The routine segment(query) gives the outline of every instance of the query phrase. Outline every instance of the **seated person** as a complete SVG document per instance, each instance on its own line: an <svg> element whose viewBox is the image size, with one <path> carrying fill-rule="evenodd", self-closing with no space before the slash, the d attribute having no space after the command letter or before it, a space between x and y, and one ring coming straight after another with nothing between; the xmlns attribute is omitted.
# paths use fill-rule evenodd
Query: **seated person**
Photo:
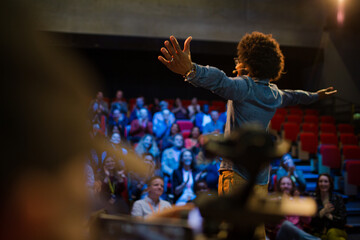
<svg viewBox="0 0 360 240"><path fill-rule="evenodd" d="M146 135L142 137L135 148L135 152L140 156L142 156L145 154L151 154L154 158L156 163L156 167L159 168L159 159L160 151L158 147L154 137L152 135L148 134L146 134Z"/></svg>
<svg viewBox="0 0 360 240"><path fill-rule="evenodd" d="M200 128L200 131L204 132L203 131L204 126L208 123L211 122L211 117L209 113L209 106L208 104L204 104L202 108L202 111L198 113L196 113L195 118L194 125Z"/></svg>
<svg viewBox="0 0 360 240"><path fill-rule="evenodd" d="M138 119L140 115L140 109L145 108L145 104L144 97L138 97L136 100L135 108L132 111L129 118L129 122L131 123L134 119ZM149 121L152 121L152 117L151 113L147 108Z"/></svg>
<svg viewBox="0 0 360 240"><path fill-rule="evenodd" d="M176 120L174 115L168 108L168 104L165 100L160 102L161 111L158 112L154 114L153 119L153 131L156 138L160 140L161 139L166 136L170 135L170 129L172 125L175 121Z"/></svg>
<svg viewBox="0 0 360 240"><path fill-rule="evenodd" d="M114 129L117 129L122 137L124 137L125 133L125 129L127 124L129 123L129 121L126 115L126 111L125 113L120 110L121 109L116 108L114 109L113 109L108 121L108 133L110 134L114 132Z"/></svg>
<svg viewBox="0 0 360 240"><path fill-rule="evenodd" d="M177 205L184 205L188 202L193 200L196 196L194 188L194 183L200 178L200 174L196 168L195 158L193 154L190 150L184 149L180 155L180 164L178 168L173 172L172 179L173 185L174 199Z"/></svg>
<svg viewBox="0 0 360 240"><path fill-rule="evenodd" d="M124 214L129 213L129 207L127 201L124 197L124 193L127 192L126 177L124 171L120 167L113 156L109 155L105 157L102 169L97 180L101 182L100 200L101 198L102 206L109 214L115 214L122 213Z"/></svg>
<svg viewBox="0 0 360 240"><path fill-rule="evenodd" d="M148 189L147 187L148 195L144 199L135 201L133 205L133 207L131 213L132 216L146 218L151 215L155 213L158 213L166 209L171 207L171 204L168 202L160 199L160 197L163 193L164 189L164 182L162 178L158 176L156 176L151 178L148 182Z"/></svg>
<svg viewBox="0 0 360 240"><path fill-rule="evenodd" d="M210 115L211 117L211 121L204 126L203 131L204 134L219 133L217 134L221 133L220 134L224 133L224 122L219 121L219 115L218 111L214 111L216 110L212 111L211 111Z"/></svg>
<svg viewBox="0 0 360 240"><path fill-rule="evenodd" d="M346 207L343 198L339 195L333 192L334 187L334 183L332 177L328 174L324 173L319 175L315 192L315 200L317 204L318 209L316 214L313 218L311 224L314 230L314 235L321 237L321 239L339 239L343 240L347 239L347 234L345 230L346 218Z"/></svg>
<svg viewBox="0 0 360 240"><path fill-rule="evenodd" d="M163 138L161 142L161 149L165 149L173 146L174 144L174 139L175 135L181 133L179 125L177 123L173 123L170 129L170 135Z"/></svg>
<svg viewBox="0 0 360 240"><path fill-rule="evenodd" d="M309 234L303 230L306 227L308 227L311 221L311 217L305 217L295 216L291 216L286 216L282 219L280 223L274 226L270 225L267 225L268 236L270 239L283 240L293 239L298 240L321 240L314 236ZM296 189L295 185L291 178L287 176L282 176L278 182L277 187L277 192L282 197L292 198L294 193Z"/></svg>
<svg viewBox="0 0 360 240"><path fill-rule="evenodd" d="M126 114L128 110L126 101L123 98L123 91L119 90L116 93L116 94L115 98L111 104L111 111L115 110L113 109L118 109Z"/></svg>
<svg viewBox="0 0 360 240"><path fill-rule="evenodd" d="M201 146L200 141L201 131L200 133L200 128L196 126L194 126L191 130L191 132L188 138L185 139L185 148L189 149L190 151L191 149L194 154L198 154L200 150Z"/></svg>
<svg viewBox="0 0 360 240"><path fill-rule="evenodd" d="M186 108L185 109L182 105L181 99L180 98L176 98L174 104L173 109L172 107L171 111L174 115L176 119L188 119L188 116Z"/></svg>
<svg viewBox="0 0 360 240"><path fill-rule="evenodd" d="M300 192L304 192L306 188L306 181L301 170L297 170L293 160L290 154L288 153L284 155L283 155L281 159L280 166L277 172L276 171L277 179L279 179L284 176L286 176L290 177L300 191Z"/></svg>
<svg viewBox="0 0 360 240"><path fill-rule="evenodd" d="M170 176L172 175L174 170L175 170L179 167L180 157L181 152L183 148L183 138L181 134L177 134L174 138L174 145L171 147L164 150L162 154L161 165L162 163L162 172L167 175Z"/></svg>
<svg viewBox="0 0 360 240"><path fill-rule="evenodd" d="M197 102L197 98L195 96L193 99L192 97L191 103L187 108L188 111L188 115L190 120L193 121L195 120L195 116L196 114L201 112L200 106Z"/></svg>
<svg viewBox="0 0 360 240"><path fill-rule="evenodd" d="M148 110L144 108L141 108L139 112L139 118L132 121L131 124L129 135L129 140L132 142L138 142L142 136L143 137L146 134L152 134L153 132L153 126L149 119L148 112Z"/></svg>

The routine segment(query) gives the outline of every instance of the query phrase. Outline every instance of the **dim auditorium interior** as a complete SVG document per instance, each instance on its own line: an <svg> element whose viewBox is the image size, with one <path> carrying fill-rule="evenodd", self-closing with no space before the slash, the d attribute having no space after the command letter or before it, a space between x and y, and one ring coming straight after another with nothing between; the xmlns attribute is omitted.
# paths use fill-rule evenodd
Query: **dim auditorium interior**
<svg viewBox="0 0 360 240"><path fill-rule="evenodd" d="M105 208L109 213L131 215L136 201L146 198L150 187L148 180L160 175L164 184L161 199L166 200L172 206L186 204L196 198L197 191L191 189L191 193L179 192L177 187L187 188L183 180L177 181L175 175L177 170L181 171L182 163L170 171L172 155L190 152L193 172L199 173L192 184L202 181L213 195L217 195L218 173L221 158L205 156L203 145L207 136L223 134L226 121L227 100L207 90L188 84L182 76L174 74L158 61L160 50L168 36L174 34L182 47L187 36L192 36L191 49L192 61L198 64L218 67L230 77L234 77L234 59L238 42L244 34L259 31L272 34L278 40L285 59L285 68L280 80L276 82L279 89L299 89L313 92L331 85L339 92L333 96L309 105L298 105L277 109L269 124L268 131L277 141L287 140L290 144L287 156L291 158L293 171L301 172L304 187L295 182L297 195L301 197L315 197L319 174L329 174L333 180L333 191L343 198L346 209L346 220L345 229L349 239L360 239L360 119L359 28L359 4L354 1L255 1L193 1L177 1L125 1L121 4L107 0L100 4L93 1L87 5L82 0L71 7L73 3L50 1L46 4L37 3L43 11L48 26L41 29L45 34L60 40L50 44L61 50L69 50L80 56L91 73L102 81L93 83L88 109L89 139L105 143L121 153L121 159L113 156L99 144L88 153L86 170L87 188L91 197L93 213ZM271 161L271 167L268 190L270 195L279 191L279 171L284 168L285 157L281 156ZM133 152L148 165L149 171L145 178L127 169L126 156ZM112 184L109 175L110 168L115 168L123 180ZM220 123L220 127L210 128L208 123Z"/></svg>

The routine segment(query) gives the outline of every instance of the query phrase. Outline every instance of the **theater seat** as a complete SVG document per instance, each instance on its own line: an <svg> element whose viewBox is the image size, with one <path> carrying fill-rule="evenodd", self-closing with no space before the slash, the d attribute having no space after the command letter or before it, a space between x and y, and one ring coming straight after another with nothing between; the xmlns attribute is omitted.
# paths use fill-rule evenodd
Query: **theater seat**
<svg viewBox="0 0 360 240"><path fill-rule="evenodd" d="M345 194L349 196L357 196L358 192L358 186L360 186L360 160L352 160L348 159L350 160L346 160L345 164L344 181L344 194Z"/></svg>
<svg viewBox="0 0 360 240"><path fill-rule="evenodd" d="M287 118L287 122L294 122L298 124L300 124L302 121L302 116L300 115L291 114L293 115L288 115Z"/></svg>
<svg viewBox="0 0 360 240"><path fill-rule="evenodd" d="M343 159L359 159L360 161L360 147L355 145L344 145L342 151L343 155ZM360 172L359 173L360 175Z"/></svg>
<svg viewBox="0 0 360 240"><path fill-rule="evenodd" d="M320 116L320 119L321 123L326 123L335 124L335 120L333 116L329 116L323 115L325 116Z"/></svg>
<svg viewBox="0 0 360 240"><path fill-rule="evenodd" d="M325 133L332 133L337 134L336 127L334 124L328 123L321 123L320 126L320 132Z"/></svg>
<svg viewBox="0 0 360 240"><path fill-rule="evenodd" d="M340 169L341 165L341 157L340 152L338 147L334 145L323 145L321 146L320 147L320 152L322 165L326 166L330 168L336 169Z"/></svg>
<svg viewBox="0 0 360 240"><path fill-rule="evenodd" d="M358 145L358 138L352 133L341 133L340 136L340 141L342 145Z"/></svg>
<svg viewBox="0 0 360 240"><path fill-rule="evenodd" d="M191 133L191 131L189 130L185 130L181 131L181 133L183 137L183 139L185 139L189 137Z"/></svg>
<svg viewBox="0 0 360 240"><path fill-rule="evenodd" d="M307 132L303 132L301 133L300 133L299 152L299 159L304 160L308 160L309 158L309 154L316 154L317 150L318 142L317 135L313 134L315 133Z"/></svg>
<svg viewBox="0 0 360 240"><path fill-rule="evenodd" d="M275 114L271 120L271 122L270 126L272 129L277 131L278 132L282 131L281 130L282 125L285 120L285 116L280 114Z"/></svg>
<svg viewBox="0 0 360 240"><path fill-rule="evenodd" d="M354 133L354 127L350 124L338 124L337 126L339 134L340 133Z"/></svg>
<svg viewBox="0 0 360 240"><path fill-rule="evenodd" d="M305 123L312 123L318 125L319 121L319 118L317 116L313 115L305 115L303 121Z"/></svg>
<svg viewBox="0 0 360 240"><path fill-rule="evenodd" d="M320 140L321 144L327 144L338 145L338 140L337 136L333 133L321 133L320 136Z"/></svg>
<svg viewBox="0 0 360 240"><path fill-rule="evenodd" d="M193 123L189 120L177 120L176 123L178 124L181 131L187 130L191 130L193 127Z"/></svg>
<svg viewBox="0 0 360 240"><path fill-rule="evenodd" d="M287 122L283 124L284 132L284 138L285 138L292 141L292 142L296 142L298 134L300 130L300 125L294 122Z"/></svg>
<svg viewBox="0 0 360 240"><path fill-rule="evenodd" d="M315 134L316 135L318 135L318 125L313 123L305 122L304 122L301 127L303 133L304 132L311 132Z"/></svg>

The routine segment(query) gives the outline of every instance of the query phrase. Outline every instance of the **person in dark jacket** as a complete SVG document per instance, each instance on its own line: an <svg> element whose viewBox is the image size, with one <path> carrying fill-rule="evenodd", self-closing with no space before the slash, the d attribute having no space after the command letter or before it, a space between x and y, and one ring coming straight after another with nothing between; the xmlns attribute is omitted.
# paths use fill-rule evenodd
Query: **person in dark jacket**
<svg viewBox="0 0 360 240"><path fill-rule="evenodd" d="M347 239L347 234L344 229L346 222L346 208L343 199L340 195L334 193L333 191L334 185L333 180L329 174L324 173L319 175L316 188L315 195L315 199L318 207L317 214L313 218L311 224L314 230L314 234L322 238L320 239Z"/></svg>

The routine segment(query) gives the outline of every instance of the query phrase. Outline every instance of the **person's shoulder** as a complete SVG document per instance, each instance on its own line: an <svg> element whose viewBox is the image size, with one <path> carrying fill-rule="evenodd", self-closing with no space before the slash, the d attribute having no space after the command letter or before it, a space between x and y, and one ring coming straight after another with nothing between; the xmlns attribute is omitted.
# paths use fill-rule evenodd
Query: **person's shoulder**
<svg viewBox="0 0 360 240"><path fill-rule="evenodd" d="M160 199L160 204L165 207L171 207L171 203L165 200Z"/></svg>

